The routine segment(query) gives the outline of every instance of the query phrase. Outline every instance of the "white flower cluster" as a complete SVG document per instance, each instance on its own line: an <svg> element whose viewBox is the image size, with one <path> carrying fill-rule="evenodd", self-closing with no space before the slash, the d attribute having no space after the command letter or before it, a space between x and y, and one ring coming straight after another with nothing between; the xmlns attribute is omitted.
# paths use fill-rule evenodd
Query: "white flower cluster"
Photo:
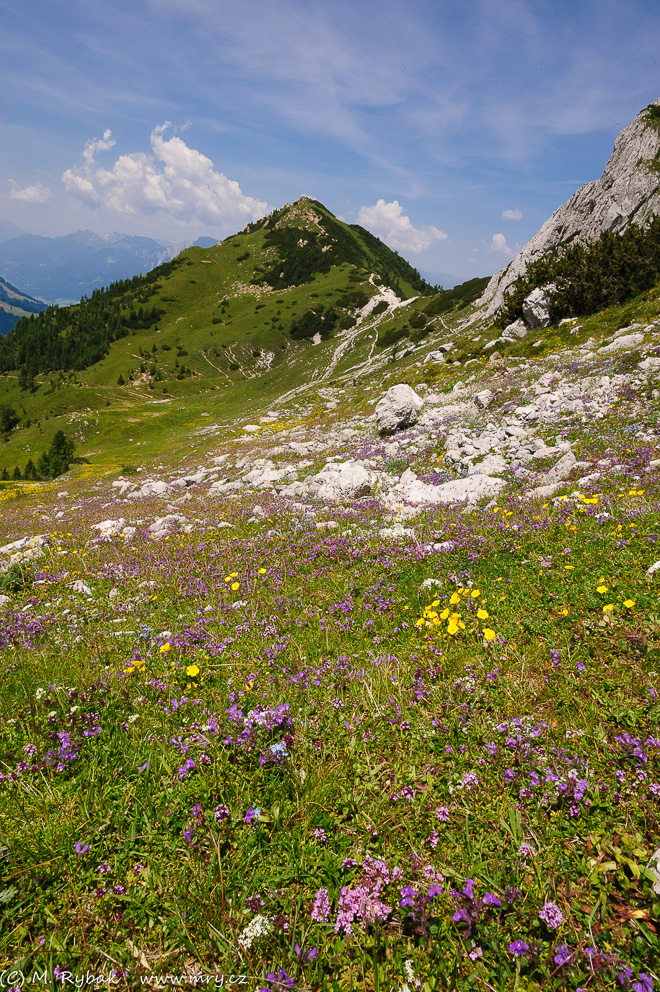
<svg viewBox="0 0 660 992"><path fill-rule="evenodd" d="M404 969L406 973L406 977L411 984L406 983L400 988L400 992L413 992L413 990L421 990L421 986L416 978L412 961L407 959L404 963Z"/></svg>
<svg viewBox="0 0 660 992"><path fill-rule="evenodd" d="M246 926L238 938L239 942L246 950L251 948L252 944L261 937L269 934L272 930L272 923L268 917L258 914Z"/></svg>

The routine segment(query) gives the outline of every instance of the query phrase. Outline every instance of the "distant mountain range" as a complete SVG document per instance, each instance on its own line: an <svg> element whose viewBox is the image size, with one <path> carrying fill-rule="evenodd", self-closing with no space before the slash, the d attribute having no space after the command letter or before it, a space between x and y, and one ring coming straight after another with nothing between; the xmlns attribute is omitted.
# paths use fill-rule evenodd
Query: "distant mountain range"
<svg viewBox="0 0 660 992"><path fill-rule="evenodd" d="M22 232L10 223L0 222L0 276L21 287L24 294L46 302L71 303L99 288L121 279L148 272L157 265L174 257L190 243L176 245L160 242L150 238L118 234L99 235L91 231L78 231L66 236L46 237ZM216 239L204 237L193 243L200 247L209 247L216 243Z"/></svg>

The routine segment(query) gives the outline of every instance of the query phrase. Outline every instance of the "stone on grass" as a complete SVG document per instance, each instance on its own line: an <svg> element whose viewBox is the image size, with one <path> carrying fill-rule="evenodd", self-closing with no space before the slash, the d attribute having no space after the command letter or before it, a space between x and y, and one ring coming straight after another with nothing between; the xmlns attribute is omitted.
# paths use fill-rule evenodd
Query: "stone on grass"
<svg viewBox="0 0 660 992"><path fill-rule="evenodd" d="M365 497L371 494L375 478L374 474L358 462L349 460L344 462L326 464L317 475L313 476L307 485L310 494L320 499L337 502Z"/></svg>
<svg viewBox="0 0 660 992"><path fill-rule="evenodd" d="M609 344L601 347L597 349L599 354L608 354L637 347L644 342L644 334L639 332L635 332L631 334L622 336L617 338Z"/></svg>
<svg viewBox="0 0 660 992"><path fill-rule="evenodd" d="M504 341L511 341L524 339L528 333L528 329L524 321L520 319L511 323L503 330L501 339Z"/></svg>
<svg viewBox="0 0 660 992"><path fill-rule="evenodd" d="M375 412L377 429L381 435L388 435L414 425L423 406L424 401L409 385L401 383L392 386L377 404Z"/></svg>

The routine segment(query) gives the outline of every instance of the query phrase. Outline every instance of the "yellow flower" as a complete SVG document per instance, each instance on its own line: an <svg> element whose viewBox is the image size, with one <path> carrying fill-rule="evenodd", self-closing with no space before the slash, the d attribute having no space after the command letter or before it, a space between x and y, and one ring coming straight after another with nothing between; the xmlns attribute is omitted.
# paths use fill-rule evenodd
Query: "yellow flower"
<svg viewBox="0 0 660 992"><path fill-rule="evenodd" d="M614 608L614 604L608 604L604 606L603 607L603 613L607 615L612 613Z"/></svg>
<svg viewBox="0 0 660 992"><path fill-rule="evenodd" d="M486 641L490 641L494 639L496 635L495 631L489 628L484 628L482 631L483 636Z"/></svg>
<svg viewBox="0 0 660 992"><path fill-rule="evenodd" d="M234 591L238 590L240 583L237 581L236 581L231 584L231 589Z"/></svg>
<svg viewBox="0 0 660 992"><path fill-rule="evenodd" d="M472 590L471 595L471 596L474 600L480 596L480 590L476 589L477 590Z"/></svg>
<svg viewBox="0 0 660 992"><path fill-rule="evenodd" d="M635 601L630 599L626 599L623 603L624 607L629 608L629 609L635 606Z"/></svg>
<svg viewBox="0 0 660 992"><path fill-rule="evenodd" d="M450 598L450 603L451 605L455 605L459 603L460 601L460 597L458 593L454 592Z"/></svg>
<svg viewBox="0 0 660 992"><path fill-rule="evenodd" d="M597 588L597 592L601 594L607 593L608 589L609 588L605 585L599 585Z"/></svg>
<svg viewBox="0 0 660 992"><path fill-rule="evenodd" d="M566 565L564 566L566 570L574 570L574 566L572 565Z"/></svg>
<svg viewBox="0 0 660 992"><path fill-rule="evenodd" d="M487 619L489 615L487 611L483 609L479 609L477 612L477 618L481 620L483 620Z"/></svg>
<svg viewBox="0 0 660 992"><path fill-rule="evenodd" d="M171 648L171 646L169 642L168 642L160 646L159 653L162 654L169 652Z"/></svg>
<svg viewBox="0 0 660 992"><path fill-rule="evenodd" d="M190 677L194 677L198 675L200 671L197 665L193 665L187 666L186 670L186 674Z"/></svg>
<svg viewBox="0 0 660 992"><path fill-rule="evenodd" d="M258 574L262 575L266 574L266 570L267 571L265 568L261 568L258 570Z"/></svg>
<svg viewBox="0 0 660 992"><path fill-rule="evenodd" d="M440 619L445 620L449 617L450 613L449 609L445 608L440 614Z"/></svg>
<svg viewBox="0 0 660 992"><path fill-rule="evenodd" d="M452 636L458 632L459 627L456 621L452 619L449 622L447 628L447 633Z"/></svg>

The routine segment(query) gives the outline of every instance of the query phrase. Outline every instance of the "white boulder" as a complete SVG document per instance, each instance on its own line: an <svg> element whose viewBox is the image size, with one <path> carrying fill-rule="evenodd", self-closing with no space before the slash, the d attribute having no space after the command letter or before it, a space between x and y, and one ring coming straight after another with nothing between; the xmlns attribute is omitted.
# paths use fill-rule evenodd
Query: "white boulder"
<svg viewBox="0 0 660 992"><path fill-rule="evenodd" d="M547 328L551 322L551 313L552 299L548 292L556 287L547 286L542 288L540 287L535 288L524 300L522 306L523 316L527 327L532 329Z"/></svg>
<svg viewBox="0 0 660 992"><path fill-rule="evenodd" d="M349 460L344 462L330 463L326 464L321 471L310 479L307 485L310 494L320 499L336 502L364 497L371 494L375 480L375 474L358 462Z"/></svg>
<svg viewBox="0 0 660 992"><path fill-rule="evenodd" d="M511 341L524 339L528 333L528 328L523 320L518 320L512 323L511 323L503 330L501 338L504 341ZM491 347L498 343L496 338L485 347Z"/></svg>
<svg viewBox="0 0 660 992"><path fill-rule="evenodd" d="M375 412L377 429L381 435L387 435L414 425L424 404L423 400L409 385L401 383L391 387L377 405Z"/></svg>

